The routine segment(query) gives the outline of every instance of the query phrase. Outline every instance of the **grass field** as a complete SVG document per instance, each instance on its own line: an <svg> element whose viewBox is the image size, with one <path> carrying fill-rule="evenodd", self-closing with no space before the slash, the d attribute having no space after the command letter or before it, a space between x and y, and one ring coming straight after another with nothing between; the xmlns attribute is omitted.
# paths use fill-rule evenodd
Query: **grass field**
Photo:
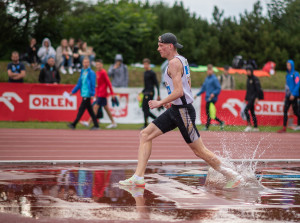
<svg viewBox="0 0 300 223"><path fill-rule="evenodd" d="M0 121L0 128L16 128L43 129L68 129L67 124L67 122L22 122L4 121ZM118 124L118 127L114 129L123 130L139 130L142 126L142 124ZM245 128L245 126L225 126L224 130L222 131L229 131L242 132ZM275 132L281 128L282 127L263 126L259 126L260 131L263 132ZM219 127L220 126L211 126L209 131L221 131ZM83 126L80 124L78 124L76 129L87 130L88 130L88 128ZM109 124L100 124L100 129L105 129L105 127ZM198 129L201 131L204 127L203 125L197 125ZM294 131L288 128L288 132L297 132L299 133L300 131Z"/></svg>
<svg viewBox="0 0 300 223"><path fill-rule="evenodd" d="M263 89L274 90L284 90L285 76L285 72L277 71L276 74L270 77L261 77L260 79ZM140 68L137 68L129 66L129 87L143 87L143 77L144 69ZM207 74L203 72L191 72L192 82L192 87L198 88L202 85ZM35 71L26 65L26 73L25 82L30 83L38 83L39 71ZM76 72L72 75L67 74L65 75L61 74L61 84L75 84L79 76L79 72ZM246 75L240 74L233 74L236 82L236 89L246 89ZM7 74L7 70L6 70L8 62L3 62L3 60L0 64L0 82L7 82L8 79ZM157 73L157 76L160 82L161 76L160 66L156 66L153 70ZM107 71L109 65L104 65L104 67ZM222 73L217 73L218 76Z"/></svg>

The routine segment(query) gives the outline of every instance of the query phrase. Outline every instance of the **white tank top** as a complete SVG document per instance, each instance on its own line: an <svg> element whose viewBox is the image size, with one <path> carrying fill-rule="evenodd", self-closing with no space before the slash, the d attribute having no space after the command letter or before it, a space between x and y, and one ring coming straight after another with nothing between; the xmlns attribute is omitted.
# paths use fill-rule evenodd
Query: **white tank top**
<svg viewBox="0 0 300 223"><path fill-rule="evenodd" d="M190 77L190 70L189 65L187 59L182 56L178 55L174 57L177 58L181 61L181 62L183 66L183 74L181 78L182 82L184 95L181 97L171 102L172 104L177 105L184 105L193 103L193 98L191 88L188 81L189 81ZM164 75L165 85L167 89L167 91L169 95L173 92L174 88L173 82L172 78L168 75L168 72L169 64L167 68L165 71Z"/></svg>

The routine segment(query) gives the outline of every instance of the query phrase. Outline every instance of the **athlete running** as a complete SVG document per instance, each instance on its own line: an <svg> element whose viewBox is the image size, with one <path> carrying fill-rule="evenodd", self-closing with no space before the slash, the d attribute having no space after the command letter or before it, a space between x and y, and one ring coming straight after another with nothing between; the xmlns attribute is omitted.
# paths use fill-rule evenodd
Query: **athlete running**
<svg viewBox="0 0 300 223"><path fill-rule="evenodd" d="M212 152L207 149L204 145L195 124L196 114L193 105L193 98L191 88L190 69L186 58L178 54L177 48L182 48L183 46L177 42L177 39L175 35L171 33L165 33L158 38L158 50L161 56L169 61L169 64L164 74L165 85L168 92L168 97L160 101L154 100L149 101L149 107L152 109L163 106L168 109L144 129L140 134L140 143L138 155L138 163L135 173L131 178L118 182L122 185L133 186L145 186L144 175L147 163L151 154L152 146L152 140L161 135L178 127L184 139L188 145L198 157L204 160L213 168L224 175L228 181L226 187L232 188L237 186L245 180L235 171L221 163L220 159Z"/></svg>

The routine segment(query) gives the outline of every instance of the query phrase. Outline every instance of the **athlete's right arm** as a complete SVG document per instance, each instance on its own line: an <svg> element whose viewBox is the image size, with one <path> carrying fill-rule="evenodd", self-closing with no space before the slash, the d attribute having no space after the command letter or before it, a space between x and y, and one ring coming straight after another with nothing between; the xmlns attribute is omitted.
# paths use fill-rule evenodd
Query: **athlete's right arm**
<svg viewBox="0 0 300 223"><path fill-rule="evenodd" d="M182 64L178 58L175 58L169 62L169 67L168 72L171 78L173 83L174 89L170 95L164 99L160 101L157 101L153 100L149 102L149 105L151 109L160 107L177 99L183 96L184 92L183 93L182 79L181 81L183 66L182 68Z"/></svg>

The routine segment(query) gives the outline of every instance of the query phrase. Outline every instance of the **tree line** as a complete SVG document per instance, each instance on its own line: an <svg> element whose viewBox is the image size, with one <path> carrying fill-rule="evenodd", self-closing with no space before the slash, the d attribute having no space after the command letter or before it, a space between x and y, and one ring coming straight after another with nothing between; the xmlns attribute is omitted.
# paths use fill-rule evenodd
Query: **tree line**
<svg viewBox="0 0 300 223"><path fill-rule="evenodd" d="M122 53L127 64L140 61L147 56L152 62L157 64L163 62L156 50L158 36L165 32L173 32L184 46L180 53L187 57L190 63L203 64L212 63L219 66L231 63L234 55L241 55L246 59L254 59L261 68L265 62L271 60L277 62L277 68L285 69L285 62L291 58L300 64L300 0L271 0L267 7L268 15L263 15L260 1L255 3L252 10L240 14L238 18L224 16L224 11L215 6L213 13L213 21L209 22L185 8L183 1L179 1L170 6L162 2L153 4L130 0L109 1L103 0L93 4L89 2L70 0L1 0L0 5L0 59L9 60L11 51L16 50L24 53L29 44L30 37L35 37L40 44L44 37L50 38L54 46L58 46L62 38L72 37L83 40L93 47L98 56L107 63L111 63L117 53Z"/></svg>

